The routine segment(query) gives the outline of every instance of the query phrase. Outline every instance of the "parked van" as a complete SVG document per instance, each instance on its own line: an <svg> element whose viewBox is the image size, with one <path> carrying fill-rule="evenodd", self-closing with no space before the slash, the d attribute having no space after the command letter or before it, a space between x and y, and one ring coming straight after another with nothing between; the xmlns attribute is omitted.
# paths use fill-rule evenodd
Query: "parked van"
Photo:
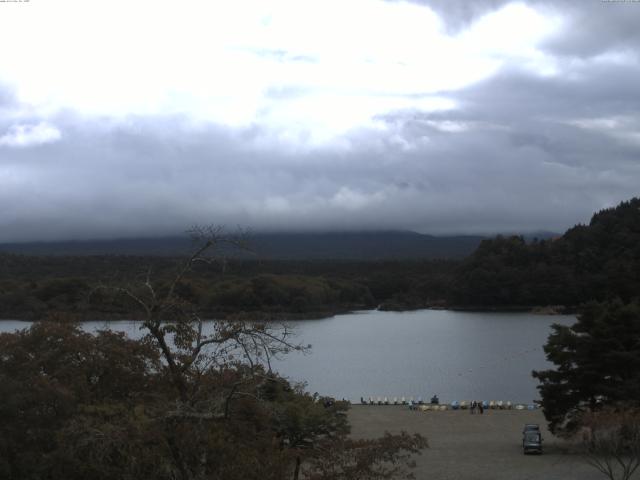
<svg viewBox="0 0 640 480"><path fill-rule="evenodd" d="M537 453L542 454L542 437L539 426L538 424L525 424L523 431L523 441L522 439L523 452L524 454L531 453Z"/></svg>

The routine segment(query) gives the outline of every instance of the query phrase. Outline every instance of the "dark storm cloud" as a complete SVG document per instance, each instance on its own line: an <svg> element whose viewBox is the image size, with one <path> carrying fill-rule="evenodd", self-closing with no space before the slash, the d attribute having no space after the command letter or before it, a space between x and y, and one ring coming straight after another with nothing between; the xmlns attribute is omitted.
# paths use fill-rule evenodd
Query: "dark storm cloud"
<svg viewBox="0 0 640 480"><path fill-rule="evenodd" d="M74 117L58 117L54 122L62 133L60 141L21 149L3 149L0 164L4 185L0 195L0 228L3 240L104 237L177 233L194 223L240 224L257 230L354 229L411 229L434 233L483 233L562 229L589 218L593 211L636 194L640 173L638 166L639 145L607 132L595 132L572 123L578 118L620 114L619 103L625 103L624 113L633 117L640 110L623 86L614 94L604 84L535 78L514 71L455 94L461 108L438 114L403 112L383 117L387 131L361 129L348 135L348 149L332 147L286 151L261 126L241 130L209 126L194 128L185 119L133 117L123 121L98 122ZM631 83L640 79L637 71L631 68L618 72ZM627 126L637 132L638 124Z"/></svg>
<svg viewBox="0 0 640 480"><path fill-rule="evenodd" d="M581 0L530 0L527 4L548 14L559 14L566 22L561 32L546 41L543 47L554 54L581 57L589 57L613 50L629 50L637 53L640 46L640 3L633 1ZM411 0L412 2L429 7L441 17L448 32L454 34L468 27L480 18L511 3L518 3L511 0L478 0L474 1L458 0Z"/></svg>
<svg viewBox="0 0 640 480"><path fill-rule="evenodd" d="M546 42L545 48L556 54L583 57L595 56L606 52L620 50L637 54L640 43L640 31L638 27L640 20L640 3L636 2L602 1L594 1L578 2L565 0L557 2L540 1L539 4L563 14L567 21L562 33Z"/></svg>
<svg viewBox="0 0 640 480"><path fill-rule="evenodd" d="M608 161L615 165L629 163L637 166L638 143L635 137L640 116L640 99L635 93L640 80L640 65L598 65L574 71L574 78L566 78L561 75L555 78L536 77L518 72L507 72L466 90L455 94L463 106L458 116L463 119L496 124L504 128L504 132L514 146L528 145L542 150L553 156L555 162L570 165L590 165L602 168ZM608 127L589 128L589 119L596 122L606 120L618 121L619 125Z"/></svg>
<svg viewBox="0 0 640 480"><path fill-rule="evenodd" d="M455 102L457 108L428 113L406 109L378 117L375 127L355 129L321 147L283 141L277 129L258 123L244 129L192 122L188 117L130 117L118 119L83 117L70 113L41 117L19 103L9 88L0 88L0 185L0 241L132 236L179 233L194 223L240 225L257 230L408 229L431 233L482 233L563 230L590 217L594 211L640 194L640 63L637 56L637 35L629 26L640 13L640 4L614 5L609 2L537 2L533 4L563 13L569 26L541 47L556 60L557 72L543 75L514 65L503 66L495 75L465 89L439 93ZM454 29L463 30L480 16L507 2L429 2ZM306 97L307 87L275 86L265 94L272 101ZM589 27L598 39L585 38Z"/></svg>
<svg viewBox="0 0 640 480"><path fill-rule="evenodd" d="M510 70L453 96L460 102L460 109L436 114L402 113L385 118L389 125L394 125L408 144L420 138L428 139L424 160L431 170L431 177L441 180L442 185L455 186L451 191L461 204L473 204L473 200L482 198L479 216L486 225L501 225L507 229L509 224L526 229L526 224L540 226L546 216L549 228L562 229L579 220L585 221L593 211L638 194L640 173L640 102L635 92L640 81L639 65L590 67L575 79L538 77ZM468 225L475 224L471 215L458 219ZM517 222L519 213L528 220L523 223ZM462 131L452 131L456 126L468 128Z"/></svg>
<svg viewBox="0 0 640 480"><path fill-rule="evenodd" d="M413 3L426 6L436 12L443 20L447 28L452 32L458 31L469 26L474 21L478 18L509 3L509 0L478 0L474 1L458 0L409 0ZM398 0L389 0L392 1L400 1Z"/></svg>

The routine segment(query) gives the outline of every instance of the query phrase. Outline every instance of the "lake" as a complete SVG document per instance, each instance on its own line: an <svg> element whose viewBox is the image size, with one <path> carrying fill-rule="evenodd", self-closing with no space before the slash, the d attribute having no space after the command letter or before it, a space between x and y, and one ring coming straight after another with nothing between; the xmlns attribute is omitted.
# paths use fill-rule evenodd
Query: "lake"
<svg viewBox="0 0 640 480"><path fill-rule="evenodd" d="M306 381L310 392L358 401L362 397L410 397L427 399L437 393L443 402L468 399L497 400L530 403L539 397L531 370L548 368L542 347L548 337L551 323L569 325L575 322L575 316L548 316L523 313L462 312L441 310L422 310L409 312L366 311L340 315L320 320L288 321L296 330L299 343L313 345L309 354L294 352L275 362L275 370L295 381ZM108 322L95 321L83 324L88 331L107 327L139 337L138 323L126 321ZM29 325L26 321L0 321L0 331L14 331Z"/></svg>

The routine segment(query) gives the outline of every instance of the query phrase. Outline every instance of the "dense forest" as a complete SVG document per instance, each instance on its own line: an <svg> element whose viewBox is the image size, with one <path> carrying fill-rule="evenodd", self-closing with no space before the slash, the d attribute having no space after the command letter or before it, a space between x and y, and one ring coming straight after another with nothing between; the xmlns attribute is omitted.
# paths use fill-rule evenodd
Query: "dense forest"
<svg viewBox="0 0 640 480"><path fill-rule="evenodd" d="M559 238L526 243L522 237L500 237L482 242L476 251L457 268L454 281L451 286L449 300L452 305L503 306L562 305L572 307L590 300L602 300L616 296L626 302L640 295L640 198L635 198L610 209L603 210L593 215L589 225L576 225Z"/></svg>
<svg viewBox="0 0 640 480"><path fill-rule="evenodd" d="M342 311L375 308L416 308L443 303L456 263L446 260L362 262L320 261L277 261L230 260L197 266L190 278L179 283L178 293L197 306L207 317L225 317L236 315L285 318L289 316L319 317ZM125 318L131 315L131 306L108 294L100 287L134 282L147 275L164 285L172 279L180 259L167 257L102 256L46 257L0 254L0 318L36 319L61 313L76 318Z"/></svg>
<svg viewBox="0 0 640 480"><path fill-rule="evenodd" d="M584 302L616 297L628 302L640 293L640 199L634 198L615 207L595 213L588 225L577 225L555 239L526 241L522 236L499 237L482 241L474 253L463 260L399 260L365 261L341 260L273 260L229 258L197 266L191 277L179 283L178 293L210 317L248 316L265 318L318 317L355 309L381 308L398 310L435 307L488 309L495 308L527 309L532 307L553 305L571 309ZM75 319L131 317L133 308L100 287L134 282L145 276L150 276L161 285L173 277L181 259L168 256L97 255L91 256L39 256L0 253L0 318L37 319L62 313Z"/></svg>

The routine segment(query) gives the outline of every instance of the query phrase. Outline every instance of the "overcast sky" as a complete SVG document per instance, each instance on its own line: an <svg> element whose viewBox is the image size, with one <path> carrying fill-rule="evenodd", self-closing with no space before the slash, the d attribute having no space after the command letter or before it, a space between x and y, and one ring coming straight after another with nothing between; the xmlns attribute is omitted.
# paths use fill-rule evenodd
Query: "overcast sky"
<svg viewBox="0 0 640 480"><path fill-rule="evenodd" d="M312 0L152 1L25 0L0 2L0 241L143 236L181 232L194 223L238 225L256 230L315 230L402 229L434 234L559 231L589 220L592 212L640 194L640 2L585 0L511 2L496 0L455 1Z"/></svg>

